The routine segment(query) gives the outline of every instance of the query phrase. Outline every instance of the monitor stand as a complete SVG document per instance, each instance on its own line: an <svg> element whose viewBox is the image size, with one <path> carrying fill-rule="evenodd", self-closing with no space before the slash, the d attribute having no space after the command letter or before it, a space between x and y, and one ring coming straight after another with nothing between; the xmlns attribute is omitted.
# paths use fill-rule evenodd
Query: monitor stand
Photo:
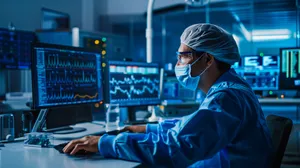
<svg viewBox="0 0 300 168"><path fill-rule="evenodd" d="M47 109L41 109L36 121L31 132L43 132L43 131L42 127L44 126L46 117L49 110ZM87 130L85 128L77 127L60 127L62 128L52 129L52 130L54 134L66 134L80 132ZM46 132L50 132L48 129Z"/></svg>
<svg viewBox="0 0 300 168"><path fill-rule="evenodd" d="M37 118L35 122L32 130L30 131L33 132L42 132L42 127L44 126L46 119L45 121L48 111L50 110L46 109L41 109Z"/></svg>

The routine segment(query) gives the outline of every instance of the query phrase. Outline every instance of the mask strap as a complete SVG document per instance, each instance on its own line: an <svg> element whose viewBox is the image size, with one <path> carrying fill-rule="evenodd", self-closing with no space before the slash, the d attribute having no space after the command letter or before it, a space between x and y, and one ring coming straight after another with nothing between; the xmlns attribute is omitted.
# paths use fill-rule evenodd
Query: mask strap
<svg viewBox="0 0 300 168"><path fill-rule="evenodd" d="M209 68L211 68L209 67L213 64L211 64L205 68L200 74L199 76L200 76Z"/></svg>
<svg viewBox="0 0 300 168"><path fill-rule="evenodd" d="M193 65L203 57L203 55L201 56L192 63L191 66Z"/></svg>

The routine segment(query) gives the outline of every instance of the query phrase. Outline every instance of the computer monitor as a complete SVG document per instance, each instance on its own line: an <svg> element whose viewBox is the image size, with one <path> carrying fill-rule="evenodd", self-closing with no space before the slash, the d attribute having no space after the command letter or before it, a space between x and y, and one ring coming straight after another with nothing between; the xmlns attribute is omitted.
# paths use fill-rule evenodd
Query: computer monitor
<svg viewBox="0 0 300 168"><path fill-rule="evenodd" d="M31 43L36 42L36 36L34 32L22 31L14 31L2 28L0 28L0 69L29 69L31 66Z"/></svg>
<svg viewBox="0 0 300 168"><path fill-rule="evenodd" d="M300 48L281 48L280 51L281 55L280 72L280 89L285 90L296 90L300 89Z"/></svg>
<svg viewBox="0 0 300 168"><path fill-rule="evenodd" d="M255 55L251 55L247 56L242 56L244 67L237 72L249 83L253 90L258 91L278 90L279 88L279 60L278 56L264 56Z"/></svg>
<svg viewBox="0 0 300 168"><path fill-rule="evenodd" d="M109 80L108 91L109 89L108 99L111 104L119 104L119 106L129 106L152 105L156 105L161 103L160 96L160 72L159 65L155 63L128 62L124 61L109 61L107 66L109 69L108 82Z"/></svg>
<svg viewBox="0 0 300 168"><path fill-rule="evenodd" d="M101 55L100 53L87 49L83 48L71 47L67 46L44 44L40 43L34 45L32 51L32 69L33 91L33 107L38 109L81 104L86 103L90 103L101 102L103 99L103 95Z"/></svg>
<svg viewBox="0 0 300 168"><path fill-rule="evenodd" d="M196 99L196 91L194 91L184 88L178 81L176 77L168 77L164 80L163 89L163 97L161 97L165 100L174 100L191 101L195 101Z"/></svg>

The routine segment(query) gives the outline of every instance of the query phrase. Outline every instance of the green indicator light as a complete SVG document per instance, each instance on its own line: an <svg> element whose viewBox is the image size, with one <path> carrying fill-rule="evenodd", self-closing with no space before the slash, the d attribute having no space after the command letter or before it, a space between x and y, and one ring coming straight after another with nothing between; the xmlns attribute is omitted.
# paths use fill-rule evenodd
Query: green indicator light
<svg viewBox="0 0 300 168"><path fill-rule="evenodd" d="M264 53L260 52L262 53L258 54L262 57L264 56Z"/></svg>

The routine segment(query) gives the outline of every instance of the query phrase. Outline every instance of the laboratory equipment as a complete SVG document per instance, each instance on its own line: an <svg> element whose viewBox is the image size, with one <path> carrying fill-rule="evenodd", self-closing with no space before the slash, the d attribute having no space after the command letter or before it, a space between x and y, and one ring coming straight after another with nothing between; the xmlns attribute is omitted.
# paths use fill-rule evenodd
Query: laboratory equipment
<svg viewBox="0 0 300 168"><path fill-rule="evenodd" d="M33 132L31 133L25 134L24 146L40 147L45 148L52 147L53 144L54 146L54 138L52 133L45 133Z"/></svg>
<svg viewBox="0 0 300 168"><path fill-rule="evenodd" d="M42 109L39 115L41 120L38 120L33 128L33 131L38 131L43 124L44 116L48 112L48 108L78 105L80 104L101 102L103 99L103 94L101 54L93 50L76 47L65 46L40 43L33 45L32 75L33 87L33 109Z"/></svg>
<svg viewBox="0 0 300 168"><path fill-rule="evenodd" d="M31 66L31 43L33 43L37 41L37 40L36 36L34 32L25 31L7 30L9 29L0 28L0 69L29 69Z"/></svg>
<svg viewBox="0 0 300 168"><path fill-rule="evenodd" d="M70 28L70 18L69 14L58 11L56 11L51 9L45 8L43 8L41 9L42 13L42 17L41 24L42 30L69 30Z"/></svg>
<svg viewBox="0 0 300 168"><path fill-rule="evenodd" d="M32 93L30 92L10 92L5 94L5 101L3 103L8 105L14 110L30 110L30 108L26 106L26 102L27 103L31 101L32 101Z"/></svg>
<svg viewBox="0 0 300 168"><path fill-rule="evenodd" d="M89 48L94 49L100 51L102 56L104 57L107 53L107 38L105 37L94 38L90 37L84 37L83 40L83 44L85 48Z"/></svg>
<svg viewBox="0 0 300 168"><path fill-rule="evenodd" d="M280 51L281 55L280 72L280 89L287 90L296 90L300 89L300 48L281 48Z"/></svg>
<svg viewBox="0 0 300 168"><path fill-rule="evenodd" d="M0 114L0 141L3 140L9 141L13 141L14 139L15 134L14 123L14 118L13 114Z"/></svg>

